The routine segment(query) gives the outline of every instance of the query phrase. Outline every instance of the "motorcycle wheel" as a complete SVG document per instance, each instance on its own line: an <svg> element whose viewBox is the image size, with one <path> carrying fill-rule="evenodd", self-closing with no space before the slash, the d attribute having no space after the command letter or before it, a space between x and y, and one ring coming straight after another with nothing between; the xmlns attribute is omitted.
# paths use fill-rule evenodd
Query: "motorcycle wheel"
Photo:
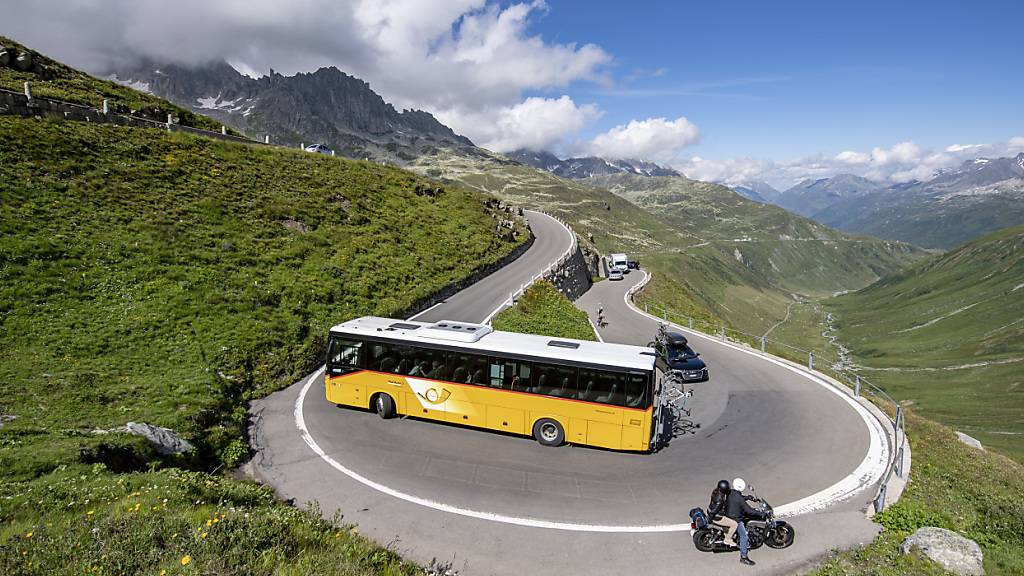
<svg viewBox="0 0 1024 576"><path fill-rule="evenodd" d="M783 524L778 526L766 540L765 544L772 548L779 549L789 547L794 542L795 534L795 530L790 524Z"/></svg>
<svg viewBox="0 0 1024 576"><path fill-rule="evenodd" d="M702 552L711 552L714 548L715 535L711 530L705 529L699 529L693 535L693 541L696 548Z"/></svg>

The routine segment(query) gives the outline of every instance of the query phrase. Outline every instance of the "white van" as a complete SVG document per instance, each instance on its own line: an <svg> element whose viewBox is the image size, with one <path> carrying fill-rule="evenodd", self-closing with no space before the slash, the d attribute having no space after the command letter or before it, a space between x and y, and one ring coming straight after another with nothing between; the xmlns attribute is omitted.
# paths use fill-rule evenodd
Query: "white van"
<svg viewBox="0 0 1024 576"><path fill-rule="evenodd" d="M625 274L629 274L628 259L626 254L612 254L610 258L611 262L610 269L618 270Z"/></svg>

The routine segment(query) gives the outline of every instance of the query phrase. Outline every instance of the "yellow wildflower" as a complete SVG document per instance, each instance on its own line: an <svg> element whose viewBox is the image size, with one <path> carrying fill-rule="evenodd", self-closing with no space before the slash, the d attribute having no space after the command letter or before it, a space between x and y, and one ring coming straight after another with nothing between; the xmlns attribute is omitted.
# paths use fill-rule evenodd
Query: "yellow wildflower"
<svg viewBox="0 0 1024 576"><path fill-rule="evenodd" d="M208 532L203 532L200 537L203 539L204 539L208 536Z"/></svg>
<svg viewBox="0 0 1024 576"><path fill-rule="evenodd" d="M94 513L93 509L86 512L87 516L92 516Z"/></svg>
<svg viewBox="0 0 1024 576"><path fill-rule="evenodd" d="M182 566L186 566L187 565L192 561L192 557L190 555L186 555L181 558L180 562Z"/></svg>
<svg viewBox="0 0 1024 576"><path fill-rule="evenodd" d="M30 531L28 532L27 532L25 537L31 539L34 533L35 532Z"/></svg>
<svg viewBox="0 0 1024 576"><path fill-rule="evenodd" d="M206 524L207 527L211 527L213 522L212 520L208 520L207 519Z"/></svg>

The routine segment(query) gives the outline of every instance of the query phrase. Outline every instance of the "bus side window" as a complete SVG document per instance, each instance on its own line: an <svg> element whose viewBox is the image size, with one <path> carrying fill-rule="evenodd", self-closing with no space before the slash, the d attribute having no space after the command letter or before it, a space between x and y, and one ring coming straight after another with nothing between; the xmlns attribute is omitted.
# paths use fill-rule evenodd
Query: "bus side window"
<svg viewBox="0 0 1024 576"><path fill-rule="evenodd" d="M531 392L561 398L576 398L577 392L577 370L573 367L555 365L535 364L533 368L534 381Z"/></svg>
<svg viewBox="0 0 1024 576"><path fill-rule="evenodd" d="M496 388L501 388L505 387L505 375L506 371L509 366L503 361L499 359L492 359L489 368L489 386Z"/></svg>
<svg viewBox="0 0 1024 576"><path fill-rule="evenodd" d="M447 372L445 368L445 354L443 351L426 348L415 347L411 355L412 365L408 373L409 375L433 379L443 380L447 378Z"/></svg>
<svg viewBox="0 0 1024 576"><path fill-rule="evenodd" d="M488 382L488 361L486 357L472 354L450 354L448 357L448 368L451 374L451 381L457 383L486 385Z"/></svg>
<svg viewBox="0 0 1024 576"><path fill-rule="evenodd" d="M623 406L625 396L626 379L624 374L592 369L580 369L580 399L592 402Z"/></svg>
<svg viewBox="0 0 1024 576"><path fill-rule="evenodd" d="M363 341L341 338L331 338L329 346L327 366L328 364L328 371L332 374L342 374L350 372L363 367L362 356Z"/></svg>
<svg viewBox="0 0 1024 576"><path fill-rule="evenodd" d="M629 373L627 380L625 406L632 408L646 408L646 392L650 378L648 374Z"/></svg>
<svg viewBox="0 0 1024 576"><path fill-rule="evenodd" d="M397 354L394 353L390 346L377 342L372 342L369 347L367 364L370 370L388 373L394 373L398 366L398 361Z"/></svg>

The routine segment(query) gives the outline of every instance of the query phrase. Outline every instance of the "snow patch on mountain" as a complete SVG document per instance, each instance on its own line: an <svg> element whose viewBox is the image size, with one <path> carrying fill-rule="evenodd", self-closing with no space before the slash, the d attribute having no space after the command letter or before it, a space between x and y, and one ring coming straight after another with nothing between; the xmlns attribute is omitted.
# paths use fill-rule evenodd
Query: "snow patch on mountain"
<svg viewBox="0 0 1024 576"><path fill-rule="evenodd" d="M128 79L124 80L119 78L115 73L105 78L123 86L125 86L144 93L152 94L149 82L137 81Z"/></svg>

